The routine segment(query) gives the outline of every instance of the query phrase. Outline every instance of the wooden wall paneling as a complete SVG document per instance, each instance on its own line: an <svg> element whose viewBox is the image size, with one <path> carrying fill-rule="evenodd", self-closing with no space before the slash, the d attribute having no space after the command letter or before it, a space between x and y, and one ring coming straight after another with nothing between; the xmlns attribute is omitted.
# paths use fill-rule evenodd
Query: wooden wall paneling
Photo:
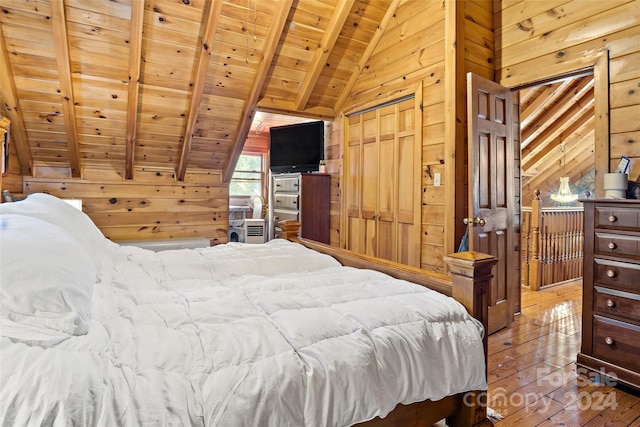
<svg viewBox="0 0 640 427"><path fill-rule="evenodd" d="M594 87L594 111L595 121L594 125L595 141L594 147L595 167L595 197L604 197L603 179L599 178L611 170L608 167L608 160L610 157L611 146L610 141L611 130L610 119L611 116L609 104L609 52L605 50L596 60L593 67L595 84ZM636 105L636 112L640 107L640 105ZM640 33L640 25L636 28Z"/></svg>
<svg viewBox="0 0 640 427"><path fill-rule="evenodd" d="M467 181L466 126L467 119L466 98L466 70L464 61L465 39L465 7L464 2L447 2L445 10L445 47L444 51L445 69L445 100L444 107L447 119L444 124L445 137L444 154L445 173L443 177L444 191L444 209L445 213L444 222L444 238L443 245L444 255L455 251L465 232L465 227L461 220L467 216L468 204L468 196L466 192L461 191Z"/></svg>
<svg viewBox="0 0 640 427"><path fill-rule="evenodd" d="M555 53L567 47L568 42L574 46L611 35L624 29L632 22L627 17L637 14L637 2L632 1L602 12L595 12L590 5L574 0L578 5L591 10L592 14L584 19L565 25L561 22L556 21L555 26L551 34L546 36L542 33L537 37L533 37L515 45L502 47L500 59L497 65L502 68L507 68L534 58L540 57ZM597 9L597 3L593 3Z"/></svg>
<svg viewBox="0 0 640 427"><path fill-rule="evenodd" d="M134 171L137 181L125 180L122 172L94 169L83 170L84 179L75 179L25 178L24 188L27 193L46 192L61 197L83 199L83 210L87 213L106 236L114 240L132 240L187 237L207 237L214 243L226 243L228 224L228 186L221 183L221 175L209 173L189 173L184 182L177 183L174 169L165 167L159 169L141 168Z"/></svg>

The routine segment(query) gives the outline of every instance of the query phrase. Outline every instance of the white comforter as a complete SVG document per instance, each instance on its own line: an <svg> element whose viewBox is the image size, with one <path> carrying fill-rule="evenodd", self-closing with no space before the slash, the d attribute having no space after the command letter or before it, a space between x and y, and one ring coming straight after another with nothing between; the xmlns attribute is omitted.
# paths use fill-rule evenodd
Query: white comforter
<svg viewBox="0 0 640 427"><path fill-rule="evenodd" d="M284 240L274 240L265 245L227 244L204 249L156 252L130 247L114 247L103 260L101 280L93 290L92 320L87 336L49 335L7 322L2 327L0 417L6 425L247 426L344 426L387 414L399 402L408 403L486 387L481 326L454 300L419 286L370 271L340 267L335 260Z"/></svg>

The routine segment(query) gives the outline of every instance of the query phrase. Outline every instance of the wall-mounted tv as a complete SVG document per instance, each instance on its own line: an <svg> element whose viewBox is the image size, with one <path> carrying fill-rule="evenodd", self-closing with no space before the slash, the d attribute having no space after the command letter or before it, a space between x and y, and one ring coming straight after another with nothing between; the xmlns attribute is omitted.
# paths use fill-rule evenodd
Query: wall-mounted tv
<svg viewBox="0 0 640 427"><path fill-rule="evenodd" d="M270 127L270 169L272 173L303 172L307 172L318 171L320 160L324 159L324 121L314 121L305 123L274 127Z"/></svg>

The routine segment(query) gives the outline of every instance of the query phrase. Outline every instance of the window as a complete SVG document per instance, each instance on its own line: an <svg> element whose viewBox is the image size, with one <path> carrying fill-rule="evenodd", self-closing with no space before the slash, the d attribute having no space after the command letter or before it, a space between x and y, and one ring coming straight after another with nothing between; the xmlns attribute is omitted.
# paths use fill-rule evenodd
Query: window
<svg viewBox="0 0 640 427"><path fill-rule="evenodd" d="M264 156L261 154L244 154L239 157L230 185L230 195L237 196L251 196L255 194L262 195L264 163Z"/></svg>

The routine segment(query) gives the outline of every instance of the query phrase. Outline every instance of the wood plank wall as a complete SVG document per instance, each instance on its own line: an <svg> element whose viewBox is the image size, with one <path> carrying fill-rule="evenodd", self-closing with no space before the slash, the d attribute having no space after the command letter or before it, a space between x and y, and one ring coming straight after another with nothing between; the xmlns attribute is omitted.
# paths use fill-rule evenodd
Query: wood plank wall
<svg viewBox="0 0 640 427"><path fill-rule="evenodd" d="M344 112L351 113L376 106L412 93L417 83L422 82L424 101L423 105L422 190L422 242L421 267L434 271L443 271L442 261L444 242L444 194L447 183L443 181L440 187L433 187L433 174L439 171L444 177L444 77L444 3L439 1L410 0L401 5L381 38L366 67L361 74L344 106Z"/></svg>
<svg viewBox="0 0 640 427"><path fill-rule="evenodd" d="M640 176L640 87L640 0L585 1L581 0L533 2L521 0L503 0L496 11L496 67L498 81L503 85L512 87L592 66L604 49L609 51L609 140L610 146L609 159L610 167L614 169L622 155L632 158L630 179L635 180Z"/></svg>
<svg viewBox="0 0 640 427"><path fill-rule="evenodd" d="M448 2L415 0L409 0L400 6L359 78L344 106L345 113L355 112L384 103L410 93L414 85L421 81L423 85L423 99L422 193L421 268L443 273L444 269L442 256L457 249L461 233L450 232L450 241L445 241L445 227L455 227L455 218L446 218L447 203L454 205L455 191L463 192L462 200L463 206L457 208L463 215L466 210L466 161L454 163L455 150L451 150L451 158L447 159L448 150L445 144L455 144L445 136L446 122L457 128L456 138L462 138L463 159L466 158L465 134L467 126L457 126L455 115L446 114L446 78L455 78L445 68L445 10ZM452 85L464 104L465 95L464 72L471 71L490 79L494 78L493 37L493 7L491 1L480 0L460 2L464 5L464 61L461 86L456 82ZM434 186L434 177L437 172L441 177L441 186ZM453 177L457 182L447 182L446 177ZM463 104L461 114L464 121L465 108Z"/></svg>
<svg viewBox="0 0 640 427"><path fill-rule="evenodd" d="M46 192L59 197L83 199L83 209L107 237L115 241L192 237L207 237L212 244L227 242L228 228L228 185L221 183L221 171L200 172L188 170L184 182L176 182L174 168L135 168L135 180L125 180L121 172L110 169L83 169L81 178L71 178L67 168L59 169L35 165L35 177L24 177L24 193Z"/></svg>

